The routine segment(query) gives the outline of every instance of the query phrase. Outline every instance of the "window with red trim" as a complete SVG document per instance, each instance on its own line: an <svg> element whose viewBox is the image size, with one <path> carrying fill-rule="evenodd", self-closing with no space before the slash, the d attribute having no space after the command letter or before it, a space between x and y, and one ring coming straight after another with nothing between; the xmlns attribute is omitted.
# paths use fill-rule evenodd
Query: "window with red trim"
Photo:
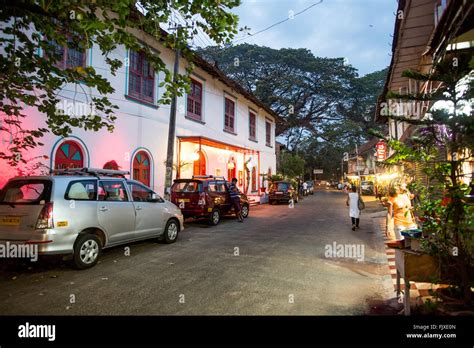
<svg viewBox="0 0 474 348"><path fill-rule="evenodd" d="M81 147L77 142L73 141L64 141L59 147L56 151L55 158L54 169L84 168L84 158L83 151Z"/></svg>
<svg viewBox="0 0 474 348"><path fill-rule="evenodd" d="M145 53L142 51L138 52L131 50L129 60L129 79L128 94L130 97L151 103L154 103L154 97L155 75L153 68L146 58Z"/></svg>
<svg viewBox="0 0 474 348"><path fill-rule="evenodd" d="M235 102L227 98L225 98L225 120L224 129L231 132L235 132Z"/></svg>
<svg viewBox="0 0 474 348"><path fill-rule="evenodd" d="M150 181L151 163L150 159L147 153L143 151L139 151L135 156L133 163L133 179L134 179L144 184L149 187L150 185Z"/></svg>
<svg viewBox="0 0 474 348"><path fill-rule="evenodd" d="M68 44L64 45L61 45L54 40L47 41L52 48L54 55L59 57L57 61L53 64L57 67L61 69L71 69L77 67L86 67L86 50L80 48L80 43L75 42L75 38L71 36L68 39Z"/></svg>
<svg viewBox="0 0 474 348"><path fill-rule="evenodd" d="M187 97L187 116L194 119L201 121L202 119L202 105L203 91L202 84L195 80L191 79L190 92Z"/></svg>
<svg viewBox="0 0 474 348"><path fill-rule="evenodd" d="M266 144L267 146L271 146L271 139L272 141L271 132L271 123L267 121L266 122Z"/></svg>
<svg viewBox="0 0 474 348"><path fill-rule="evenodd" d="M249 138L253 140L256 140L256 114L252 112L249 112Z"/></svg>

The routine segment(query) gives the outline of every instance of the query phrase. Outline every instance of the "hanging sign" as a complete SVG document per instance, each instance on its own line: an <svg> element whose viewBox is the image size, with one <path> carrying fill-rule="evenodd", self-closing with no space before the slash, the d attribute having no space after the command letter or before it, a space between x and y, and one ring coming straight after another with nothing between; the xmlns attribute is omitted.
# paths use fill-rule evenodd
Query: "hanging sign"
<svg viewBox="0 0 474 348"><path fill-rule="evenodd" d="M376 157L377 161L384 161L386 158L387 149L387 145L382 141L381 141L376 144Z"/></svg>

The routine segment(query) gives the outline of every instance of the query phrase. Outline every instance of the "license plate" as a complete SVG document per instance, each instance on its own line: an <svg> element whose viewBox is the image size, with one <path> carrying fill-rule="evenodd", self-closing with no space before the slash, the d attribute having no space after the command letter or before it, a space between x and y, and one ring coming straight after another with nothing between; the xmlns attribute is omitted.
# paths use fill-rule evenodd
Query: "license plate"
<svg viewBox="0 0 474 348"><path fill-rule="evenodd" d="M178 202L182 203L180 202L189 203L190 201L190 199L178 199Z"/></svg>
<svg viewBox="0 0 474 348"><path fill-rule="evenodd" d="M21 219L18 217L0 217L0 225L6 225L13 226L20 225L20 223Z"/></svg>

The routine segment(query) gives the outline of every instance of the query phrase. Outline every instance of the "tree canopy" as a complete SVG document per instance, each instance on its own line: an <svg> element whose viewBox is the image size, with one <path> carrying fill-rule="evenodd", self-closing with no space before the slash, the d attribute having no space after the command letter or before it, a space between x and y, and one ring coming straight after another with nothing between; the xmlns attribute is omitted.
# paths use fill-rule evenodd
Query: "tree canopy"
<svg viewBox="0 0 474 348"><path fill-rule="evenodd" d="M208 47L200 50L199 53L253 93L281 116L282 120L277 125L277 137L289 150L300 153L305 157L308 170L312 168L322 168L328 175L337 171L343 151L352 150L356 143L361 143L369 138L369 130L375 127L374 114L377 98L382 91L387 71L386 69L359 77L355 68L345 62L344 58L327 58L315 57L312 52L306 49L275 49L247 44L224 48Z"/></svg>

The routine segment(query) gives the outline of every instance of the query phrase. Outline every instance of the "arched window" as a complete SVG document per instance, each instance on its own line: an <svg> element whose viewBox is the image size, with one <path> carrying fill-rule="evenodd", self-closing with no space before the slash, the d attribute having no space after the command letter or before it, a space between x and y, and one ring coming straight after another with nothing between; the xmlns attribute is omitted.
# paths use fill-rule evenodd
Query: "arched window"
<svg viewBox="0 0 474 348"><path fill-rule="evenodd" d="M55 157L54 168L57 169L80 168L84 168L84 153L82 148L77 142L73 141L64 141L59 147L56 151Z"/></svg>
<svg viewBox="0 0 474 348"><path fill-rule="evenodd" d="M198 159L194 161L193 166L193 175L206 175L206 159L204 153L201 151L200 151L196 153L200 156L199 157Z"/></svg>
<svg viewBox="0 0 474 348"><path fill-rule="evenodd" d="M150 158L148 154L144 151L139 151L135 156L133 162L133 179L138 181L150 187L150 179L151 167Z"/></svg>
<svg viewBox="0 0 474 348"><path fill-rule="evenodd" d="M252 191L257 191L257 181L256 166L252 167L251 175L252 179L252 185L251 183L252 189Z"/></svg>

